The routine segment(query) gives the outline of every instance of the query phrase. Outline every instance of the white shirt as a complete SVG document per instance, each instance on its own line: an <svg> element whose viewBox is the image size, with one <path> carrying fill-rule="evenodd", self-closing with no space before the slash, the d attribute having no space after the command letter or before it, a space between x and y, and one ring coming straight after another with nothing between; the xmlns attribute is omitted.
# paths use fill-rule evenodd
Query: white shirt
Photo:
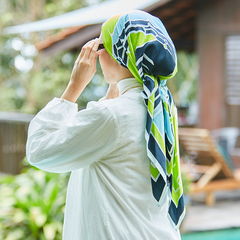
<svg viewBox="0 0 240 240"><path fill-rule="evenodd" d="M72 171L68 186L65 214L63 236L63 240L181 240L179 232L173 228L167 216L168 208L168 197L166 197L165 202L162 206L158 207L153 196L151 186L150 161L147 156L145 139L144 135L146 123L146 109L141 96L142 86L135 78L123 79L118 85L121 94L118 98L96 102L90 102L85 110L77 111L77 104L56 98L49 102L46 107L37 114L30 124L27 145L27 156L29 163L41 169L52 172L60 172Z"/></svg>

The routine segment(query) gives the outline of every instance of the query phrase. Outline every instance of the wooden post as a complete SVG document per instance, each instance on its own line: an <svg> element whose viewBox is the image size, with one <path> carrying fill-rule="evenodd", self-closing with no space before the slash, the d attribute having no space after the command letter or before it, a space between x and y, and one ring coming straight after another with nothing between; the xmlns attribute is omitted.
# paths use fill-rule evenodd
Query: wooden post
<svg viewBox="0 0 240 240"><path fill-rule="evenodd" d="M215 205L216 200L213 192L207 192L205 200L206 205L210 207Z"/></svg>
<svg viewBox="0 0 240 240"><path fill-rule="evenodd" d="M216 19L218 14L217 10L215 10L213 5L219 5L216 3L212 4L200 4L198 18L198 33L197 31L198 40L197 45L198 49L200 69L199 72L199 128L205 128L211 130L223 127L224 125L224 56L224 36L216 30Z"/></svg>

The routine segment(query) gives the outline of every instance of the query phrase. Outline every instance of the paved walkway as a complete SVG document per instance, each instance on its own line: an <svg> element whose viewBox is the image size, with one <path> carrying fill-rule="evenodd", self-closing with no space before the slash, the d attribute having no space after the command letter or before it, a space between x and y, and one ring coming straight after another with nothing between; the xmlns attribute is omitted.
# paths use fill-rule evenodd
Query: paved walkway
<svg viewBox="0 0 240 240"><path fill-rule="evenodd" d="M187 213L183 223L181 227L183 232L207 231L212 230L232 228L235 227L240 228L240 190L230 191L216 193L216 203L213 207L209 207L204 204L200 202L192 201L191 205L187 209ZM200 196L195 196L195 200L203 200L203 195L198 195Z"/></svg>

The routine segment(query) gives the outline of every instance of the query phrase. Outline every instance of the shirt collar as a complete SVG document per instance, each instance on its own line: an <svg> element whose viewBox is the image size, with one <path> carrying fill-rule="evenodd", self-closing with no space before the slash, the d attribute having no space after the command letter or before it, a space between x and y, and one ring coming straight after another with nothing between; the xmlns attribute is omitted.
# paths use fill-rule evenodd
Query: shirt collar
<svg viewBox="0 0 240 240"><path fill-rule="evenodd" d="M129 90L134 88L134 89L138 88L139 90L139 87L142 91L143 88L143 86L140 82L139 83L137 79L133 78L128 78L124 79L118 82L117 85L119 89L119 95L123 95L125 92L129 91Z"/></svg>

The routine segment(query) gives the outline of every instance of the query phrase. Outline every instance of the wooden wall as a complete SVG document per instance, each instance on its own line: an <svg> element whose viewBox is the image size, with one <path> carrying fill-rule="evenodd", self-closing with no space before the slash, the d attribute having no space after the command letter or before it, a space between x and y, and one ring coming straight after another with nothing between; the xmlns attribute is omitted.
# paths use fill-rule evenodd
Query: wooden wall
<svg viewBox="0 0 240 240"><path fill-rule="evenodd" d="M25 148L27 137L27 131L29 123L25 122L21 122L3 121L4 122L0 122L0 172L13 174L17 174L20 173L21 168L20 164L21 160L25 157Z"/></svg>
<svg viewBox="0 0 240 240"><path fill-rule="evenodd" d="M197 33L197 50L199 54L200 64L199 102L200 106L199 121L199 127L211 130L228 126L233 126L240 127L240 112L239 110L240 106L234 107L235 114L230 117L229 112L233 108L226 103L226 84L225 61L225 40L227 35L240 34L240 0L210 0L206 1L198 1Z"/></svg>

